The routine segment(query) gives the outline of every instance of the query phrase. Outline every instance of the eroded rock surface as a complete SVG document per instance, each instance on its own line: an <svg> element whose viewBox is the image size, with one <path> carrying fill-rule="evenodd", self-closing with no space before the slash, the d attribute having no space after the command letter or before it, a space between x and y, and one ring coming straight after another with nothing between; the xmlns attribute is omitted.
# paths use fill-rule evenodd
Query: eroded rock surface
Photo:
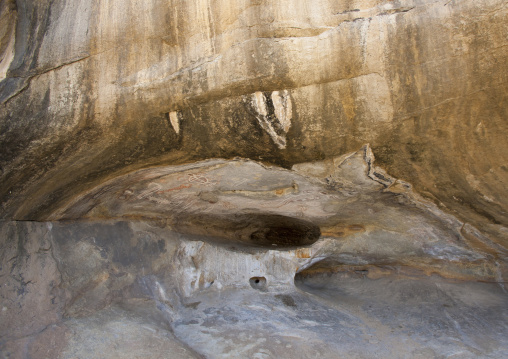
<svg viewBox="0 0 508 359"><path fill-rule="evenodd" d="M369 145L360 150L330 161L302 164L288 170L245 160L215 160L186 165L145 169L117 178L80 195L52 215L53 223L6 222L1 226L4 240L1 277L7 279L1 289L3 330L0 345L5 357L45 357L46 352L57 358L89 357L90 353L110 352L109 357L135 357L144 353L163 358L173 351L182 357L334 357L435 357L455 355L466 357L505 357L508 331L507 259L506 250L413 192L410 184L397 180L375 165Z"/></svg>
<svg viewBox="0 0 508 359"><path fill-rule="evenodd" d="M420 194L507 246L507 124L507 8L505 0L463 1L380 0L344 1L235 1L146 1L142 2L46 1L4 1L0 28L2 67L7 66L5 79L1 82L0 149L2 217L8 219L42 220L74 196L122 173L157 164L171 165L210 158L244 157L290 168L293 164L336 157L370 143L383 166L393 175L413 184ZM16 44L12 60L7 55L11 42Z"/></svg>
<svg viewBox="0 0 508 359"><path fill-rule="evenodd" d="M190 1L0 0L0 357L11 358L201 358L337 358L508 358L508 215L508 121L508 3L504 0L369 0L347 1L202 0Z"/></svg>
<svg viewBox="0 0 508 359"><path fill-rule="evenodd" d="M144 219L171 226L177 232L201 236L215 237L216 241L225 245L251 246L260 248L281 249L309 245L323 238L311 249L331 263L356 265L404 263L426 267L443 267L443 271L459 271L465 276L489 277L494 280L506 258L507 251L481 234L472 227L445 213L413 192L411 185L391 177L383 170L374 165L374 157L368 145L359 151L330 161L299 164L291 171L242 160L233 161L215 160L190 165L142 170L112 180L80 196L52 215L51 219Z"/></svg>

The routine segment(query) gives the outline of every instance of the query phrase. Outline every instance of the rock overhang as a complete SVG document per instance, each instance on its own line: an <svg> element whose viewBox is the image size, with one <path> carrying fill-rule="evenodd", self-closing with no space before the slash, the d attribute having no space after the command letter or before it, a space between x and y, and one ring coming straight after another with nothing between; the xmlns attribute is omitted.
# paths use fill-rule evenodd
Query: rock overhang
<svg viewBox="0 0 508 359"><path fill-rule="evenodd" d="M0 250L3 306L0 350L8 352L13 344L36 358L42 342L68 339L66 325L74 331L65 354L71 357L97 352L96 326L125 333L125 355L135 353L140 341L161 344L161 337L148 332L166 333L164 348L176 348L185 357L199 357L167 331L170 326L178 337L208 356L227 355L266 357L333 355L399 356L479 355L506 356L507 197L506 143L506 7L503 1L370 1L314 1L311 6L300 1L209 2L151 1L133 3L73 1L22 1L0 1L0 197L2 218L40 222L2 222ZM101 333L102 351L117 339ZM145 303L156 303L156 313L146 310ZM375 166L373 151L383 169Z"/></svg>

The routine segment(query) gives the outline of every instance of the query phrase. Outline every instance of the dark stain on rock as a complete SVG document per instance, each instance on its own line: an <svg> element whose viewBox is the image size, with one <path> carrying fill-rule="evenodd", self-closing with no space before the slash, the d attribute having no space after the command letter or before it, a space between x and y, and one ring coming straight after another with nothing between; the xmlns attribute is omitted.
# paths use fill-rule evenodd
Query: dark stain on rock
<svg viewBox="0 0 508 359"><path fill-rule="evenodd" d="M372 173L374 174L374 176L384 181L389 181L389 179L385 177L385 176L380 173L376 172Z"/></svg>
<svg viewBox="0 0 508 359"><path fill-rule="evenodd" d="M285 294L281 294L279 295L275 295L275 298L280 299L285 306L292 307L297 307L297 306L294 300L290 295Z"/></svg>
<svg viewBox="0 0 508 359"><path fill-rule="evenodd" d="M166 243L163 239L155 240L149 234L145 233L138 235L134 233L127 222L103 223L66 222L65 225L55 225L53 228L53 235L56 242L61 249L67 251L80 242L85 241L94 245L103 260L110 260L123 266L140 265L149 265L151 260L166 252ZM134 237L137 239L134 244L129 240Z"/></svg>
<svg viewBox="0 0 508 359"><path fill-rule="evenodd" d="M197 309L199 305L202 302L200 301L195 301L197 302L193 302L184 304L185 307L188 308L193 309ZM192 324L198 324L198 322L194 323Z"/></svg>

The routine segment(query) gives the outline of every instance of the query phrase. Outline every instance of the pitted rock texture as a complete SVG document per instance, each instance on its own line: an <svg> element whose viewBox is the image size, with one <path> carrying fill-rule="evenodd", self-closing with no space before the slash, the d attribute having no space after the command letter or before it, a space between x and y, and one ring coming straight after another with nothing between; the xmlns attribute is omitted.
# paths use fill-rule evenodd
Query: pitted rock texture
<svg viewBox="0 0 508 359"><path fill-rule="evenodd" d="M507 117L508 71L507 6L505 0L461 1L407 0L311 1L209 1L153 0L140 2L75 0L1 1L0 40L5 79L0 82L0 162L2 218L42 220L74 196L120 174L157 164L172 165L210 158L243 157L289 167L297 163L334 158L357 149L365 143L370 143L382 165L393 175L413 184L419 193L506 246L507 240ZM12 59L8 57L10 45L15 44Z"/></svg>

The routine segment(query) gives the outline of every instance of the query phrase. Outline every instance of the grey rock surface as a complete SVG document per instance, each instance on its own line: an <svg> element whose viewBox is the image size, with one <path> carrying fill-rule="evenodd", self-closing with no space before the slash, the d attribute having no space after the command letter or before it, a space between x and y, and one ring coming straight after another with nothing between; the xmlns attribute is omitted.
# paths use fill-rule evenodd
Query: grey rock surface
<svg viewBox="0 0 508 359"><path fill-rule="evenodd" d="M145 358L225 358L232 357L277 358L409 358L459 357L464 358L502 358L507 356L508 318L508 296L502 283L489 283L448 278L401 265L353 266L345 264L316 268L312 258L306 258L309 249L257 251L228 248L212 242L200 242L147 223L80 223L55 224L48 233L46 224L19 223L15 227L27 230L26 242L36 243L45 231L51 245L50 251L57 261L62 280L58 287L66 292L61 306L46 307L35 313L33 301L52 286L48 278L35 278L23 294L2 287L0 354L6 358ZM178 245L154 252L149 249L154 245L160 248L163 238ZM21 268L28 275L34 266L25 261L29 268ZM251 285L257 280L265 280L261 285ZM23 321L26 314L30 314L30 321Z"/></svg>
<svg viewBox="0 0 508 359"><path fill-rule="evenodd" d="M508 295L504 279L507 275L506 251L476 231L414 193L410 185L394 178L375 165L368 146L331 163L319 162L298 165L292 171L243 160L217 160L181 166L149 169L119 177L80 196L54 214L54 222L2 222L0 353L7 358L68 358L173 357L334 358L478 357L499 358L508 355ZM317 231L309 242L297 240L308 237L309 229Z"/></svg>

